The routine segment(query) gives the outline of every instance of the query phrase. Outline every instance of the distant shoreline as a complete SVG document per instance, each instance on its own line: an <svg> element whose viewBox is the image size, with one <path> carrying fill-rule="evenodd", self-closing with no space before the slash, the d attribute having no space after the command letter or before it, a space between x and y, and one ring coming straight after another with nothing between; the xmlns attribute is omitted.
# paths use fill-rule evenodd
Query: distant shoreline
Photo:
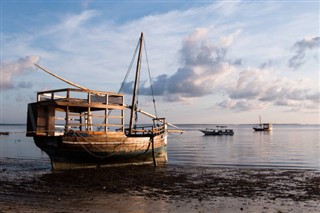
<svg viewBox="0 0 320 213"><path fill-rule="evenodd" d="M257 125L257 123L247 124L234 124L216 123L185 123L182 123L178 124L173 124L178 126L181 125L234 125L238 126L245 125ZM272 123L272 125L289 125L302 126L300 125L320 126L320 124L312 124L294 123ZM0 123L0 126L23 126L28 125L25 123ZM141 125L143 125L142 123Z"/></svg>
<svg viewBox="0 0 320 213"><path fill-rule="evenodd" d="M200 123L195 124L189 123L191 124L174 124L177 125L256 125L257 123L240 124L235 124L219 123ZM306 124L300 123L302 124L296 123L272 123L272 125L320 125L320 124Z"/></svg>
<svg viewBox="0 0 320 213"><path fill-rule="evenodd" d="M0 126L25 126L28 124L6 124L8 123L1 124L0 122Z"/></svg>

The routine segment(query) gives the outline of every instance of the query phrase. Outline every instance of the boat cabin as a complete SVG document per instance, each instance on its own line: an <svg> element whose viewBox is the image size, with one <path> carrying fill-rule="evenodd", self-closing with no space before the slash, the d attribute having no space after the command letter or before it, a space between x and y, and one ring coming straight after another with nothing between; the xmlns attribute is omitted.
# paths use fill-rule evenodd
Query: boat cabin
<svg viewBox="0 0 320 213"><path fill-rule="evenodd" d="M27 136L58 136L70 131L89 132L93 134L110 133L120 133L124 134L124 111L125 107L124 102L124 95L110 92L92 91L86 91L79 89L67 88L58 90L42 91L37 93L37 102L28 104L27 132L28 130Z"/></svg>

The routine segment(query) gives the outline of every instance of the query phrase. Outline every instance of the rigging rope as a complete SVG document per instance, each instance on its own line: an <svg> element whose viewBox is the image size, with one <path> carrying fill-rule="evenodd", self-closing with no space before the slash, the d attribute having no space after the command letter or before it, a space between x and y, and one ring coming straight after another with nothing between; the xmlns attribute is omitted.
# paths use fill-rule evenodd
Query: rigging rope
<svg viewBox="0 0 320 213"><path fill-rule="evenodd" d="M140 91L139 83L141 78L141 64L142 60L140 60L140 70L138 71L140 74L138 77L138 81L137 94L136 98L135 111L135 125L137 125L138 119L138 114L137 110L139 101Z"/></svg>
<svg viewBox="0 0 320 213"><path fill-rule="evenodd" d="M156 117L158 117L157 111L155 98L154 91L153 87L151 74L149 64L148 58L146 44L144 39L143 42L146 58L147 65L149 77L151 93L152 94L152 98L155 114ZM126 82L130 72L133 65L134 60L137 54L140 40L138 42L131 61L124 79L121 84L121 86L118 92L119 93L121 93ZM139 91L140 91L138 86L136 106L137 108L138 103ZM137 112L135 109L136 114L135 115L135 125L136 125L138 117ZM139 82L140 80L140 76L142 75L139 75ZM140 68L141 70L141 65ZM109 112L108 115L110 112L109 110ZM141 64L141 61L140 62Z"/></svg>
<svg viewBox="0 0 320 213"><path fill-rule="evenodd" d="M124 85L125 84L131 69L135 58L136 56L139 45L139 40L136 47L136 48L134 52L134 54L132 58L131 62L128 68L127 72L123 81L121 84L121 86L118 92L119 93L121 93L122 90Z"/></svg>
<svg viewBox="0 0 320 213"><path fill-rule="evenodd" d="M155 115L158 119L158 116L156 106L154 93L152 81L150 69L148 59L147 52L146 43L145 45L145 41L144 39L144 44L146 59L148 70L149 77L150 83L150 87L152 95L154 108L155 112Z"/></svg>
<svg viewBox="0 0 320 213"><path fill-rule="evenodd" d="M124 86L124 84L125 84L130 72L133 65L134 60L137 54L137 52L139 45L139 40L138 42L135 49L134 54L132 58L129 66L126 73L125 78L124 78L118 91L118 93L121 93ZM111 111L109 111L108 113L108 117L110 115Z"/></svg>

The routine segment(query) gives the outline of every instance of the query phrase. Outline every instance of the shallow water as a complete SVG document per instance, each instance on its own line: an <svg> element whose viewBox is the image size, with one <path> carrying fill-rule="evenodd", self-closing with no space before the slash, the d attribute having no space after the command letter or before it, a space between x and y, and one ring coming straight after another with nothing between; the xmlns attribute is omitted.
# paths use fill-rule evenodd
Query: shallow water
<svg viewBox="0 0 320 213"><path fill-rule="evenodd" d="M215 125L182 125L178 126L187 130L183 135L169 135L168 153L170 165L171 164L202 166L217 167L217 166L246 167L285 168L304 168L320 169L320 125L274 125L273 132L254 132L251 125L229 125L228 127L233 129L235 133L233 136L205 136L198 129L215 128Z"/></svg>
<svg viewBox="0 0 320 213"><path fill-rule="evenodd" d="M213 167L245 167L254 168L254 167L271 168L315 169L320 170L320 125L274 125L273 132L254 132L251 125L228 125L236 133L232 136L203 136L199 129L212 128L216 125L177 125L181 128L187 130L182 134L169 134L168 141L168 157L170 165L183 165ZM48 156L34 145L32 138L25 136L26 125L0 125L0 132L10 132L10 135L0 135L0 162L7 158L46 161L50 164Z"/></svg>

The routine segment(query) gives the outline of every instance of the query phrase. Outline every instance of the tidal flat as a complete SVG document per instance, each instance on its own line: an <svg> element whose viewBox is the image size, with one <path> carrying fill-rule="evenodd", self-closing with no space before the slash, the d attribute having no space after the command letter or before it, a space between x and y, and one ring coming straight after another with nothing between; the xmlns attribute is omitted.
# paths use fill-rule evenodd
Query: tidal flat
<svg viewBox="0 0 320 213"><path fill-rule="evenodd" d="M131 166L127 167L61 171L51 171L50 164L47 160L30 159L26 160L7 158L2 158L0 163L0 212L185 212L317 212L320 208L320 170L273 169L253 168L226 168L200 167L169 165L165 167L141 166Z"/></svg>

